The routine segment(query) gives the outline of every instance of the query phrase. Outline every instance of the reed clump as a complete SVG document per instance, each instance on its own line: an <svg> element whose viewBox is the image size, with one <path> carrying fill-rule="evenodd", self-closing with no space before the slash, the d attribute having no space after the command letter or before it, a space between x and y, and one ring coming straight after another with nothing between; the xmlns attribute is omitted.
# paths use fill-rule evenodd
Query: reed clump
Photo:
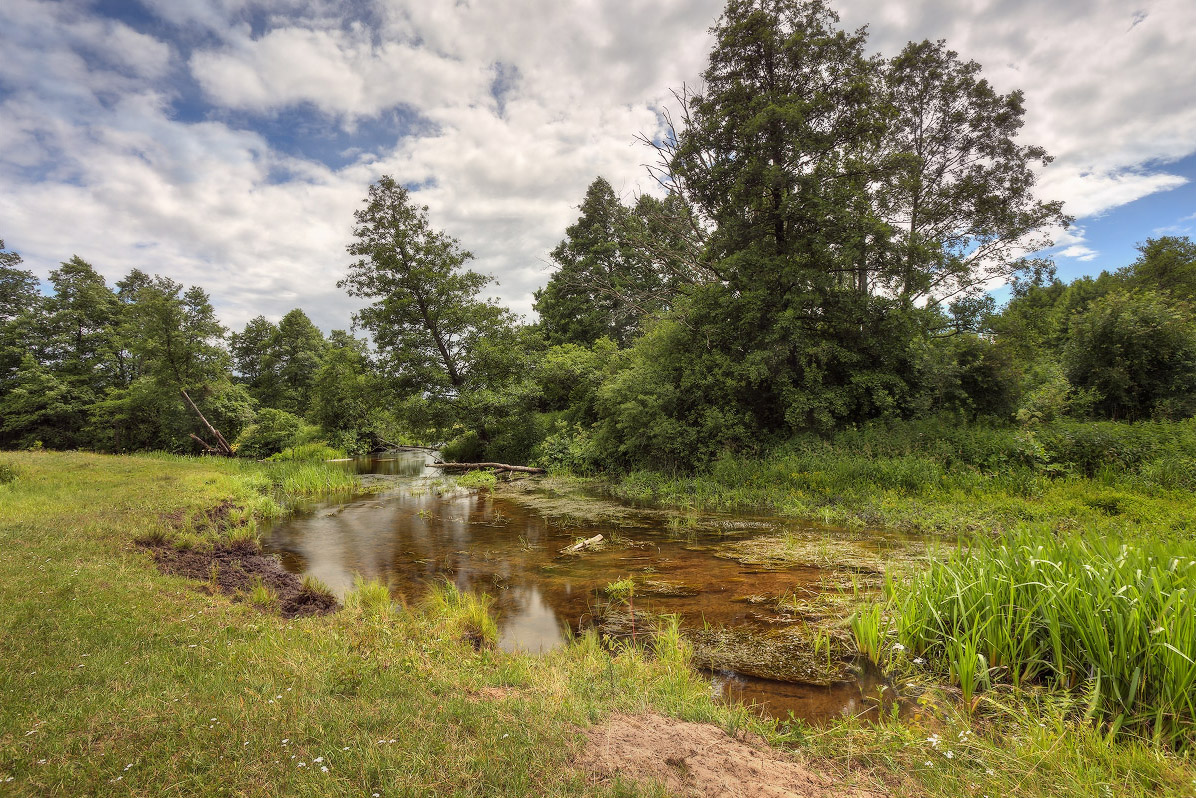
<svg viewBox="0 0 1196 798"><path fill-rule="evenodd" d="M1090 717L1106 723L1110 732L1128 731L1180 749L1196 743L1196 545L1164 542L1124 543L1075 536L1045 537L1020 530L997 540L981 540L936 562L899 589L889 588L898 618L897 637L912 654L934 662L970 695L990 680L1086 692Z"/></svg>

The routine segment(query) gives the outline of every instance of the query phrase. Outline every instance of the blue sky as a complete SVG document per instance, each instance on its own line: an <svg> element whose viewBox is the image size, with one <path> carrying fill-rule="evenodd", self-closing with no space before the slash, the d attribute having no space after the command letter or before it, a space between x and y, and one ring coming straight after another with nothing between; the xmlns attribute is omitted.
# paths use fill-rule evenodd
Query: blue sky
<svg viewBox="0 0 1196 798"><path fill-rule="evenodd" d="M386 173L415 188L436 224L477 255L473 267L498 278L493 293L520 313L530 313L531 293L548 279L547 254L563 235L590 180L603 174L626 199L654 188L642 165L649 157L634 136L655 133L671 88L697 81L710 46L708 29L722 8L718 0L416 2L412 0L4 0L0 12L0 234L40 276L77 253L113 281L136 267L207 289L224 321L236 329L259 312L273 319L300 305L324 328L346 327L356 302L334 286L346 268L352 216L371 182ZM1190 235L1196 226L1196 60L1189 56L1196 6L1191 0L925 0L843 1L834 4L849 28L868 23L873 50L892 54L908 40L945 38L953 49L980 62L997 89L1026 91L1025 141L1044 145L1057 159L1040 177L1041 196L1064 201L1078 223L1058 237L1053 253L1062 278L1122 267L1134 258L1134 244L1159 234Z"/></svg>

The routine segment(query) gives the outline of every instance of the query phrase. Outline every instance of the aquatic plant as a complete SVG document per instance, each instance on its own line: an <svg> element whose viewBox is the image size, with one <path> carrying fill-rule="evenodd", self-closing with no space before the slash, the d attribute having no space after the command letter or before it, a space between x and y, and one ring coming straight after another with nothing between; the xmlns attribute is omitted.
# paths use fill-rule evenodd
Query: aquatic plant
<svg viewBox="0 0 1196 798"><path fill-rule="evenodd" d="M455 636L468 641L479 647L496 645L499 638L497 625L491 614L494 601L489 595L460 590L456 585L446 579L433 585L424 598L424 605L429 614L445 623Z"/></svg>
<svg viewBox="0 0 1196 798"><path fill-rule="evenodd" d="M900 640L916 654L942 664L966 693L982 687L986 674L1017 684L1041 684L1069 691L1085 685L1092 693L1092 715L1105 721L1113 732L1124 728L1182 748L1196 739L1196 545L1159 542L1129 545L1098 538L1071 536L1048 538L1021 530L996 541L980 540L932 565L895 593Z"/></svg>
<svg viewBox="0 0 1196 798"><path fill-rule="evenodd" d="M377 579L366 579L358 574L354 580L354 588L345 596L344 605L347 610L356 611L364 617L377 619L384 621L390 618L393 607L393 602L388 585Z"/></svg>

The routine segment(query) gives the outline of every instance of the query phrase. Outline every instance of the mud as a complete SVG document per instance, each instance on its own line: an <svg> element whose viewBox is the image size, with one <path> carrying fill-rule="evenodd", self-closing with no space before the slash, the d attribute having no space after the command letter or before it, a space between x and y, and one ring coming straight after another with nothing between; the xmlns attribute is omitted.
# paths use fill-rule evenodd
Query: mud
<svg viewBox="0 0 1196 798"><path fill-rule="evenodd" d="M278 596L278 613L287 618L329 614L340 608L336 598L331 594L305 588L300 578L284 569L276 556L263 554L254 542L246 541L235 544L219 544L209 549L178 549L168 543L140 544L151 553L159 568L166 573L204 581L210 588L238 599L244 598L259 582Z"/></svg>
<svg viewBox="0 0 1196 798"><path fill-rule="evenodd" d="M733 738L714 725L691 723L652 714L612 716L607 722L588 731L586 747L576 763L595 781L605 783L618 778L635 782L662 784L670 795L695 796L699 798L730 798L740 796L760 796L764 798L881 798L889 793L849 785L831 772L800 763L769 747L763 740L750 736Z"/></svg>

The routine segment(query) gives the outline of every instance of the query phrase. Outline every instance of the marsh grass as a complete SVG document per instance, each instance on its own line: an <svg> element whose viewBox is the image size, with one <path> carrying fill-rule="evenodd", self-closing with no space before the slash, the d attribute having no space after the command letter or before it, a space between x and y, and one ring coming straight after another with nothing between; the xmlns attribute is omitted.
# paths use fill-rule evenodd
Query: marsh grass
<svg viewBox="0 0 1196 798"><path fill-rule="evenodd" d="M1166 423L1061 423L1035 429L991 428L954 423L911 422L849 430L831 440L800 438L761 457L727 456L692 475L639 471L616 477L609 491L626 500L680 509L766 511L854 528L872 526L952 534L1036 526L1045 533L1080 529L1125 536L1149 529L1151 535L1196 539L1196 504L1189 500L1196 483L1196 420Z"/></svg>
<svg viewBox="0 0 1196 798"><path fill-rule="evenodd" d="M497 645L499 637L498 628L493 616L494 600L489 595L460 590L455 584L446 579L433 583L422 602L426 613L434 622L446 628L452 637L469 642L476 647L492 647Z"/></svg>
<svg viewBox="0 0 1196 798"><path fill-rule="evenodd" d="M262 583L260 577L257 577L253 586L246 596L246 600L251 604L261 610L267 612L277 612L279 605L279 598L277 592Z"/></svg>
<svg viewBox="0 0 1196 798"><path fill-rule="evenodd" d="M454 484L458 487L473 490L490 490L497 484L497 477L493 471L483 470L475 470L466 472L458 476L452 477Z"/></svg>
<svg viewBox="0 0 1196 798"><path fill-rule="evenodd" d="M355 577L353 590L346 594L344 601L345 609L359 613L362 617L376 620L385 621L390 619L395 608L395 604L388 585L383 581L376 579L366 579L359 575Z"/></svg>
<svg viewBox="0 0 1196 798"><path fill-rule="evenodd" d="M1091 713L1111 732L1125 730L1167 745L1186 748L1196 741L1196 545L1158 542L1127 544L1080 536L1045 538L1022 530L997 541L980 540L938 562L898 590L889 589L898 606L898 635L911 652L948 665L950 676L968 693L980 687L989 676L1020 685L1040 684L1064 691L1083 689L1091 696Z"/></svg>
<svg viewBox="0 0 1196 798"><path fill-rule="evenodd" d="M323 461L345 459L349 455L344 451L333 447L324 442L317 441L286 448L266 459L272 462L297 461Z"/></svg>

